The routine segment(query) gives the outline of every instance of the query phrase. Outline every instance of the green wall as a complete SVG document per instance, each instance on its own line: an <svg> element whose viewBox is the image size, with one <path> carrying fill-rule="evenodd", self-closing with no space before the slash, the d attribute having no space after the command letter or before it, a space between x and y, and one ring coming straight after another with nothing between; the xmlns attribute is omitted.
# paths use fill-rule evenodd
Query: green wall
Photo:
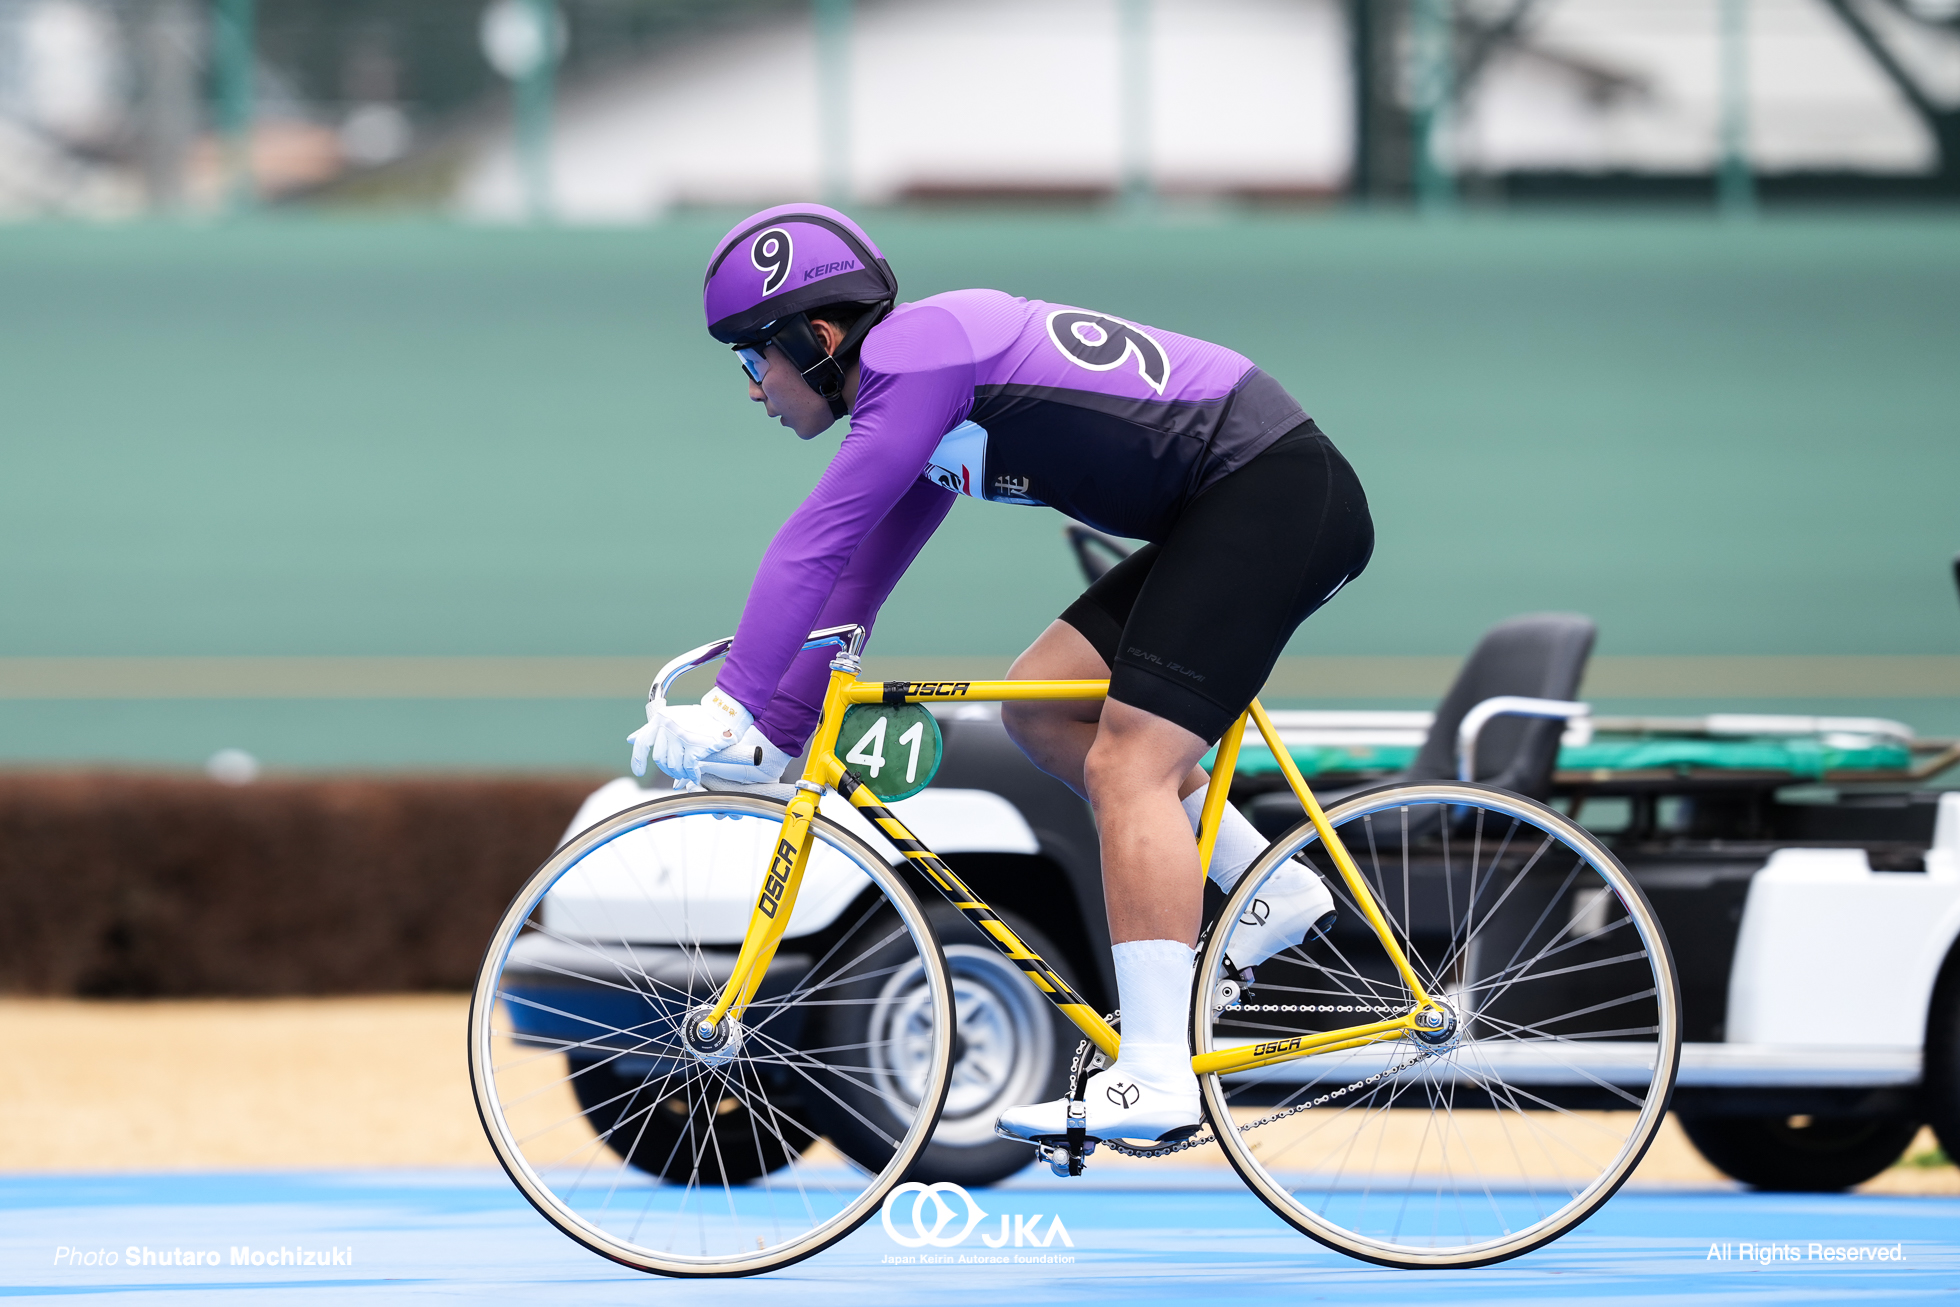
<svg viewBox="0 0 1960 1307"><path fill-rule="evenodd" d="M815 478L835 439L799 443L748 406L735 362L699 329L699 267L723 223L702 218L631 231L523 231L321 222L0 230L0 658L100 655L665 655L730 630L768 535ZM1599 620L1601 654L1955 654L1960 644L1949 559L1960 545L1960 224L1947 217L1783 218L1741 226L1688 217L1467 219L1438 225L1385 217L1125 224L1088 218L869 215L909 298L973 284L1082 304L1234 346L1280 377L1348 454L1370 490L1380 541L1370 572L1297 636L1292 654L1459 654L1494 620L1525 609L1578 609ZM0 700L0 760L195 760L228 743L292 765L616 765L615 742L639 715L629 701L325 702ZM962 502L888 607L874 653L1004 655L1031 638L1077 588L1055 514ZM1950 703L1926 700L1915 725L1960 731Z"/></svg>

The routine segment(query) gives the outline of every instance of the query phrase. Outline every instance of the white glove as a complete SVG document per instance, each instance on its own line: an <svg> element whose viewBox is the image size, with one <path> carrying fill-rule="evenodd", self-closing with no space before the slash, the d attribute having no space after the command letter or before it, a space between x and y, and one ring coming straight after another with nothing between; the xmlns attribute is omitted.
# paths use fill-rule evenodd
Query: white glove
<svg viewBox="0 0 1960 1307"><path fill-rule="evenodd" d="M710 690L697 705L671 705L659 709L648 703L648 724L627 737L633 746L631 762L634 775L644 775L649 755L663 772L677 779L699 781L698 762L737 744L753 726L753 715L742 704L715 688Z"/></svg>
<svg viewBox="0 0 1960 1307"><path fill-rule="evenodd" d="M776 746L759 728L751 726L734 745L698 762L697 775L745 784L772 784L780 781L792 760L792 756Z"/></svg>

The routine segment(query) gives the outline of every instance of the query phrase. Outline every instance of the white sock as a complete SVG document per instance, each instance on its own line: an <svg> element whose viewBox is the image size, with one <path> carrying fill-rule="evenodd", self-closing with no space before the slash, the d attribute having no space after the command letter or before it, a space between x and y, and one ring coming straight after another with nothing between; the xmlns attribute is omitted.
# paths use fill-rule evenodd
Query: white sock
<svg viewBox="0 0 1960 1307"><path fill-rule="evenodd" d="M1142 940L1112 945L1122 1020L1119 1058L1126 1075L1141 1080L1172 1086L1191 1077L1188 1018L1194 950L1180 942L1168 940Z"/></svg>
<svg viewBox="0 0 1960 1307"><path fill-rule="evenodd" d="M1229 800L1224 806L1208 875L1221 890L1229 893L1253 861L1265 850L1269 842ZM1195 835L1200 826L1203 806L1208 792L1208 785L1181 800Z"/></svg>

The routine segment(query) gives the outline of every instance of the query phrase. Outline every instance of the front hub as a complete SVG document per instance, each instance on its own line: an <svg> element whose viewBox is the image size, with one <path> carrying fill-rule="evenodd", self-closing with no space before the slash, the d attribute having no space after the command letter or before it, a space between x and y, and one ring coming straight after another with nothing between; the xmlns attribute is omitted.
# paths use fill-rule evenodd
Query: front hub
<svg viewBox="0 0 1960 1307"><path fill-rule="evenodd" d="M681 1029L682 1043L696 1059L710 1066L720 1066L733 1059L741 1051L744 1033L740 1024L731 1016L725 1016L718 1022L709 1022L713 1007L705 1004L689 1011L683 1019Z"/></svg>

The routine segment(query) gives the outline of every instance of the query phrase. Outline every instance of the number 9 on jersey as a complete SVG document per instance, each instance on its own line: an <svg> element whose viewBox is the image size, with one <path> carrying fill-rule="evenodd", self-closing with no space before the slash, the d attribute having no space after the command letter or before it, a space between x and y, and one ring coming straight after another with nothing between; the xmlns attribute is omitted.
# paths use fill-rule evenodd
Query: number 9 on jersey
<svg viewBox="0 0 1960 1307"><path fill-rule="evenodd" d="M882 800L889 802L905 799L924 789L931 781L941 762L943 741L938 725L928 710L917 704L895 706L859 704L847 709L838 738L843 762Z"/></svg>

